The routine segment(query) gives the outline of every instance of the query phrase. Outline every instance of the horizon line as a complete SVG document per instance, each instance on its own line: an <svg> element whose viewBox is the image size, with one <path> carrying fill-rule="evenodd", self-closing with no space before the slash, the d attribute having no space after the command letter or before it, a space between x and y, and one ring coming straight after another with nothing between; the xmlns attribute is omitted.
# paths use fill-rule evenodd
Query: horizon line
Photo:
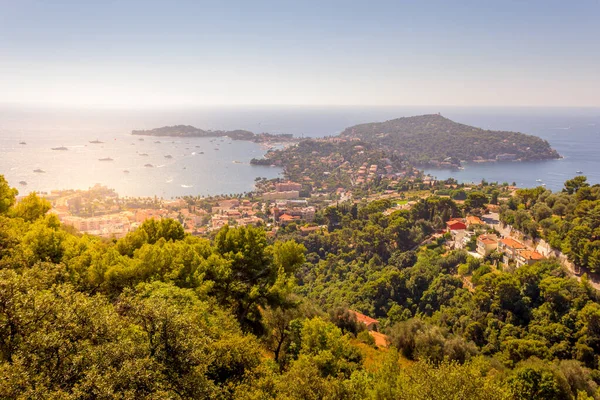
<svg viewBox="0 0 600 400"><path fill-rule="evenodd" d="M91 104L87 105L65 104L27 103L18 103L4 102L0 101L0 107L21 108L56 109L85 110L101 109L106 110L143 110L166 109L180 109L223 108L237 108L241 107L254 108L274 108L278 107L285 108L358 108L362 107L369 108L392 108L396 107L415 108L477 108L481 109L492 108L515 109L600 109L600 105L522 105L483 105L479 104L475 105L458 105L436 104L431 105L421 104L295 104L287 103L271 104L267 103L255 104L246 104L242 103L230 104L179 104L161 105L157 104L149 105L127 105Z"/></svg>

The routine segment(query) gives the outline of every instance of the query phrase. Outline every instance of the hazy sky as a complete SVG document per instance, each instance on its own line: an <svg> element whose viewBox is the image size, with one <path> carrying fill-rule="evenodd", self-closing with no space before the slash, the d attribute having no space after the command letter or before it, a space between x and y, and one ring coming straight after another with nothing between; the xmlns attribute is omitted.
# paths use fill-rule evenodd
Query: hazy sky
<svg viewBox="0 0 600 400"><path fill-rule="evenodd" d="M361 1L257 0L235 1L131 1L91 0L61 1L0 0L0 103L127 107L261 104L354 105L487 105L600 106L600 0L474 1Z"/></svg>

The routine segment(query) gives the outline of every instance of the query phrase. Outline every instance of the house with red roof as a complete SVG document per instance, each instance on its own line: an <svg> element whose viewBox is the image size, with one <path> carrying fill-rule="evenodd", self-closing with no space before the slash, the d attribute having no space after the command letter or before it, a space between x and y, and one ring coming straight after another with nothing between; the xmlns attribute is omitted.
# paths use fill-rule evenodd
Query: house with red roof
<svg viewBox="0 0 600 400"><path fill-rule="evenodd" d="M448 232L449 232L461 230L466 230L467 228L466 224L460 220L453 219L446 222L447 233Z"/></svg>

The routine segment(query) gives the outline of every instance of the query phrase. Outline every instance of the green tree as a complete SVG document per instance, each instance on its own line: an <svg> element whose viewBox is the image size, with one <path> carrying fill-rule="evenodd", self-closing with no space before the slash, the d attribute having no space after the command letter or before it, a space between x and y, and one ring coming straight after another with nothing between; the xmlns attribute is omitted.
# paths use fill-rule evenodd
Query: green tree
<svg viewBox="0 0 600 400"><path fill-rule="evenodd" d="M470 209L477 208L481 208L485 206L488 202L488 198L487 197L484 193L477 191L472 191L468 193L467 198L465 201L465 206Z"/></svg>
<svg viewBox="0 0 600 400"><path fill-rule="evenodd" d="M0 175L0 214L4 214L12 207L15 202L16 197L18 194L18 190L15 188L11 188L6 180L3 175Z"/></svg>
<svg viewBox="0 0 600 400"><path fill-rule="evenodd" d="M572 179L568 180L564 183L564 187L563 192L565 192L571 195L577 192L580 188L589 186L589 183L587 183L587 177L582 175L578 176L577 176Z"/></svg>
<svg viewBox="0 0 600 400"><path fill-rule="evenodd" d="M26 221L33 221L44 216L51 208L50 202L45 199L41 198L34 192L33 192L18 202L13 208L11 212L15 217L22 218Z"/></svg>

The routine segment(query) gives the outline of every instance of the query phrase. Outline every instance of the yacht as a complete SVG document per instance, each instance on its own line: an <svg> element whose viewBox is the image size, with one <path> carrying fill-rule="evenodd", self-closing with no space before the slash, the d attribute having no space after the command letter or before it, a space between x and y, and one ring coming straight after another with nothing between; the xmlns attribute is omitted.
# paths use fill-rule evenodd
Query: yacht
<svg viewBox="0 0 600 400"><path fill-rule="evenodd" d="M27 143L23 141L19 142L20 145L26 145Z"/></svg>
<svg viewBox="0 0 600 400"><path fill-rule="evenodd" d="M94 144L101 144L105 142L99 141L97 138L96 140L90 141L89 142L89 143Z"/></svg>
<svg viewBox="0 0 600 400"><path fill-rule="evenodd" d="M122 172L127 174L131 171L127 170L123 170L124 171Z"/></svg>
<svg viewBox="0 0 600 400"><path fill-rule="evenodd" d="M152 168L155 167L151 164L145 164L144 166L148 168Z"/></svg>
<svg viewBox="0 0 600 400"><path fill-rule="evenodd" d="M138 155L143 156L148 156L148 154L146 153L141 153Z"/></svg>
<svg viewBox="0 0 600 400"><path fill-rule="evenodd" d="M113 161L113 159L109 157L105 157L107 158L100 158L99 161Z"/></svg>
<svg viewBox="0 0 600 400"><path fill-rule="evenodd" d="M45 173L45 171L41 169L37 168L39 169L36 169L32 172L39 173Z"/></svg>
<svg viewBox="0 0 600 400"><path fill-rule="evenodd" d="M174 158L170 155L165 155L164 157L168 159Z"/></svg>
<svg viewBox="0 0 600 400"><path fill-rule="evenodd" d="M24 186L27 185L27 182L25 181L21 181L18 183Z"/></svg>
<svg viewBox="0 0 600 400"><path fill-rule="evenodd" d="M542 182L542 180L540 179L536 179L536 182Z"/></svg>
<svg viewBox="0 0 600 400"><path fill-rule="evenodd" d="M577 170L576 173L578 174L582 174L582 171L581 170Z"/></svg>
<svg viewBox="0 0 600 400"><path fill-rule="evenodd" d="M68 150L68 148L63 146L59 146L61 147L55 147L50 149L60 151L64 151Z"/></svg>

